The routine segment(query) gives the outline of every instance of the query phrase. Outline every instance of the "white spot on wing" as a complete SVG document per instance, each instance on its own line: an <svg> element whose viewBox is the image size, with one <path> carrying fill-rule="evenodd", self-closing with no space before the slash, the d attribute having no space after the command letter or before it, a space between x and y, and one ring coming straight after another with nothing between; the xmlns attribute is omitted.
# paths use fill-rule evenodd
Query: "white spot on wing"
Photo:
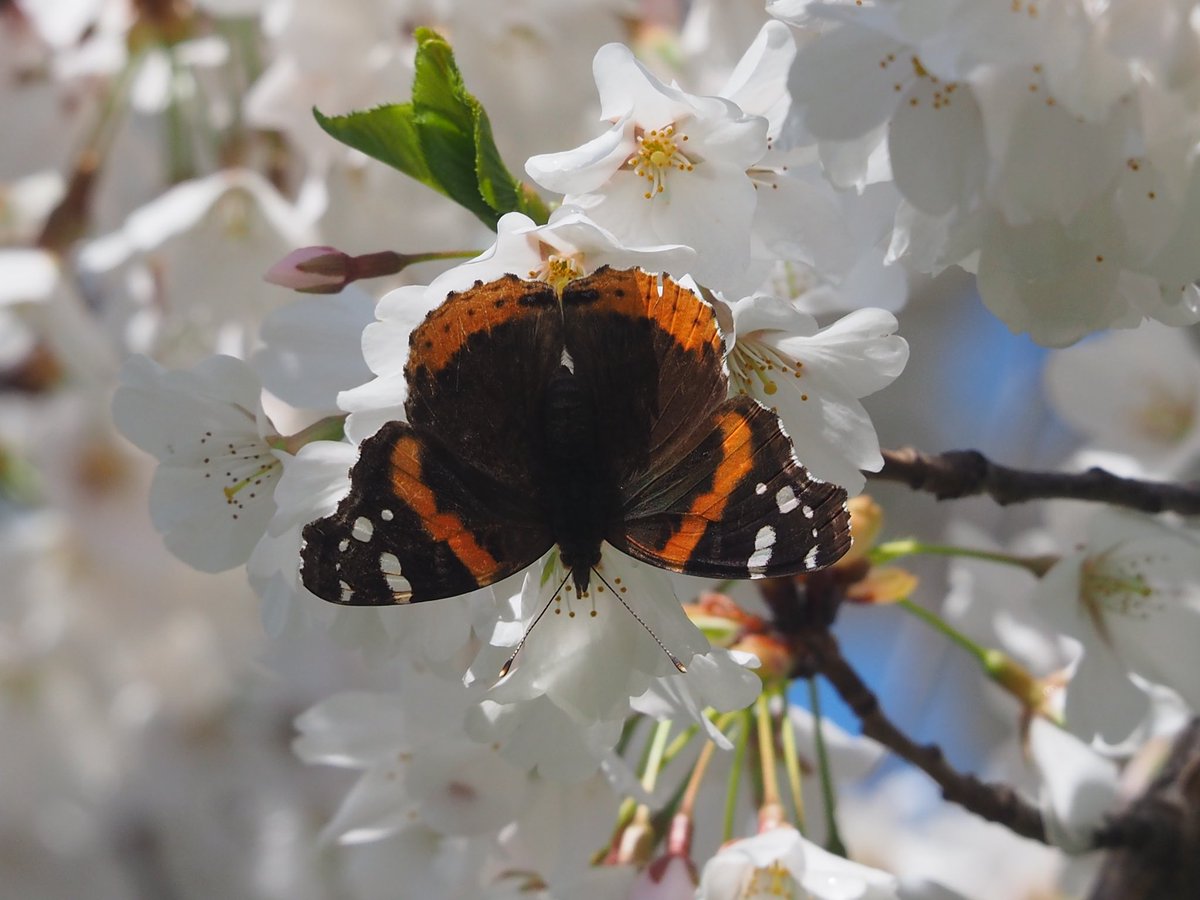
<svg viewBox="0 0 1200 900"><path fill-rule="evenodd" d="M804 505L802 508L802 514L810 520L814 518L814 510L809 505Z"/></svg>
<svg viewBox="0 0 1200 900"><path fill-rule="evenodd" d="M772 555L772 549L776 539L775 529L770 526L762 526L755 536L755 550L749 559L747 568L752 575L763 575Z"/></svg>
<svg viewBox="0 0 1200 900"><path fill-rule="evenodd" d="M403 575L401 565L397 557L388 551L380 555L380 569L389 588L393 592L396 603L406 603L410 600L412 593L412 585Z"/></svg>
<svg viewBox="0 0 1200 900"><path fill-rule="evenodd" d="M373 534L373 523L365 517L360 516L355 520L352 530L352 536L357 540L364 542L369 541Z"/></svg>
<svg viewBox="0 0 1200 900"><path fill-rule="evenodd" d="M350 603L354 595L353 590L347 582L343 581L339 581L339 585L341 590L340 598L340 602L345 603Z"/></svg>
<svg viewBox="0 0 1200 900"><path fill-rule="evenodd" d="M791 485L785 485L775 494L775 500L780 513L785 514L794 510L799 506L799 502Z"/></svg>
<svg viewBox="0 0 1200 900"><path fill-rule="evenodd" d="M380 513L380 517L385 521L392 521L394 517L393 511L389 509L383 509Z"/></svg>
<svg viewBox="0 0 1200 900"><path fill-rule="evenodd" d="M817 563L818 547L814 545L806 554L804 560L805 568L811 570L815 568Z"/></svg>
<svg viewBox="0 0 1200 900"><path fill-rule="evenodd" d="M341 552L346 552L349 547L349 539L342 539L338 545L338 550Z"/></svg>
<svg viewBox="0 0 1200 900"><path fill-rule="evenodd" d="M764 494L767 490L767 485L761 482L756 485L755 490L756 494L760 495Z"/></svg>

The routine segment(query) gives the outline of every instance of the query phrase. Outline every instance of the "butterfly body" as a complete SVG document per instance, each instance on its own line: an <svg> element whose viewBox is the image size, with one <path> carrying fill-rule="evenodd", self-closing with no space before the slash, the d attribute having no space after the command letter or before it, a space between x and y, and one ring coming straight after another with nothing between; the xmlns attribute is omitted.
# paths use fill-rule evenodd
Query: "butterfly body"
<svg viewBox="0 0 1200 900"><path fill-rule="evenodd" d="M559 547L563 564L571 573L574 586L581 596L589 586L591 569L600 562L602 541L619 521L619 511L612 501L619 495L614 477L598 451L595 414L584 387L568 366L562 365L552 378L547 388L542 440L545 478L545 500L551 540Z"/></svg>
<svg viewBox="0 0 1200 900"><path fill-rule="evenodd" d="M798 463L776 416L747 396L729 398L720 337L711 307L670 280L635 271L601 270L556 292L547 284L507 277L449 296L411 335L405 422L391 422L362 444L348 494L334 514L305 526L302 575L307 588L330 602L366 605L419 602L468 592L522 570L556 545L577 591L584 593L605 542L632 557L672 571L723 578L797 574L830 564L850 543L844 490L811 478Z"/></svg>

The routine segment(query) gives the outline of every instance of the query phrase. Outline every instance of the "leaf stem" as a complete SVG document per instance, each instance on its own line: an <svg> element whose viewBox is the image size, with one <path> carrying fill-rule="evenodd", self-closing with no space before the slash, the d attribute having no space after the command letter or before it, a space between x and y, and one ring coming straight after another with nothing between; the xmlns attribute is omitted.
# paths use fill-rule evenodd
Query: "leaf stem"
<svg viewBox="0 0 1200 900"><path fill-rule="evenodd" d="M653 733L644 766L641 779L642 785L648 794L653 792L657 782L658 775L663 764L663 758L669 737L672 723L668 719L657 722Z"/></svg>
<svg viewBox="0 0 1200 900"><path fill-rule="evenodd" d="M912 555L933 555L975 559L1023 568L1037 577L1043 576L1056 561L1058 557L1048 556L1029 557L957 546L937 544L928 544L915 539L906 539L882 543L873 548L868 555L873 565L881 565Z"/></svg>
<svg viewBox="0 0 1200 900"><path fill-rule="evenodd" d="M749 712L742 710L737 717L738 733L735 740L734 752L726 795L723 819L723 842L733 838L737 802L740 785L741 771L750 732Z"/></svg>
<svg viewBox="0 0 1200 900"><path fill-rule="evenodd" d="M903 609L910 614L919 619L978 659L982 665L986 661L989 650L956 629L935 613L921 606L906 598L898 601L895 605Z"/></svg>
<svg viewBox="0 0 1200 900"><path fill-rule="evenodd" d="M755 702L755 714L763 792L763 806L777 806L780 801L772 721L767 692L761 692Z"/></svg>
<svg viewBox="0 0 1200 900"><path fill-rule="evenodd" d="M804 834L806 829L805 812L802 790L802 775L795 735L795 724L789 714L785 698L784 712L780 722L780 734L782 745L785 771L788 779L789 790L793 805L795 823L799 831Z"/></svg>
<svg viewBox="0 0 1200 900"><path fill-rule="evenodd" d="M807 682L811 709L814 722L814 736L827 830L826 849L839 856L846 857L847 853L839 831L836 814L836 794L823 729L824 720L821 712L819 692L815 678L809 678Z"/></svg>

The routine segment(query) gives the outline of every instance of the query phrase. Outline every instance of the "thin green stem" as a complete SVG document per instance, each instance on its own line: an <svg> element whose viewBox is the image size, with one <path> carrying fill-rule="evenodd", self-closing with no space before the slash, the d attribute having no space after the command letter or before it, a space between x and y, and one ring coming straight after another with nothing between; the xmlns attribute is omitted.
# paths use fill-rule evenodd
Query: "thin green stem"
<svg viewBox="0 0 1200 900"><path fill-rule="evenodd" d="M780 801L774 742L772 731L772 720L767 692L763 691L755 701L755 714L763 789L763 805L778 805Z"/></svg>
<svg viewBox="0 0 1200 900"><path fill-rule="evenodd" d="M806 829L805 822L805 812L802 791L802 774L796 742L794 722L789 714L785 696L784 712L780 722L780 731L785 771L787 775L789 790L793 805L796 828L804 835Z"/></svg>
<svg viewBox="0 0 1200 900"><path fill-rule="evenodd" d="M276 437L267 441L275 449L279 449L294 455L304 446L309 443L320 440L331 441L340 441L344 435L345 415L336 415L323 418L311 424L293 435Z"/></svg>
<svg viewBox="0 0 1200 900"><path fill-rule="evenodd" d="M826 849L842 857L847 855L845 846L840 835L836 814L836 794L823 731L823 717L821 713L819 691L815 678L809 678L808 683L809 698L814 721L814 736L827 830Z"/></svg>
<svg viewBox="0 0 1200 900"><path fill-rule="evenodd" d="M738 716L738 732L735 739L734 752L727 789L723 819L723 841L732 840L734 832L737 800L739 795L741 773L750 731L749 713L743 709Z"/></svg>
<svg viewBox="0 0 1200 900"><path fill-rule="evenodd" d="M1038 714L1057 724L1062 724L1062 717L1047 708L1046 698L1048 688L1046 683L1033 676L1025 667L1001 650L984 647L956 629L935 613L920 606L905 598L896 604L975 657L985 675L1015 697L1025 708Z"/></svg>
<svg viewBox="0 0 1200 900"><path fill-rule="evenodd" d="M162 47L162 51L168 54L170 65L169 101L165 114L166 138L166 148L168 163L168 180L172 183L182 182L194 176L197 170L189 124L180 91L181 79L187 74L179 62L174 50L169 47Z"/></svg>
<svg viewBox="0 0 1200 900"><path fill-rule="evenodd" d="M882 543L873 548L868 554L873 565L882 565L908 556L919 555L933 555L975 559L1023 568L1039 578L1052 566L1056 559L1051 557L1029 557L951 545L929 544L913 539L908 539Z"/></svg>
<svg viewBox="0 0 1200 900"><path fill-rule="evenodd" d="M642 785L648 794L653 792L663 763L664 752L670 735L671 725L670 720L662 720L656 724L642 774Z"/></svg>
<svg viewBox="0 0 1200 900"><path fill-rule="evenodd" d="M679 753L683 751L695 736L699 730L699 726L693 724L673 738L663 752L662 764L664 767L672 762Z"/></svg>
<svg viewBox="0 0 1200 900"><path fill-rule="evenodd" d="M935 613L913 602L909 599L903 599L894 604L910 614L921 620L978 659L981 664L985 664L989 654L989 650L956 629Z"/></svg>

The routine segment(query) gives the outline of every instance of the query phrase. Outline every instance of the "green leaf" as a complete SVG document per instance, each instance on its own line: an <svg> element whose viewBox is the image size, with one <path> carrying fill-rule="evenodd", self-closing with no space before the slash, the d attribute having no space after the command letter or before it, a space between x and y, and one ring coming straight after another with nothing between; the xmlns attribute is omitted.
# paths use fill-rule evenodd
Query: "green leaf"
<svg viewBox="0 0 1200 900"><path fill-rule="evenodd" d="M500 214L485 198L480 185L476 165L475 123L482 110L477 100L466 91L449 46L437 33L427 29L417 29L418 46L412 96L419 138L426 162L446 194L494 229Z"/></svg>
<svg viewBox="0 0 1200 900"><path fill-rule="evenodd" d="M317 122L331 136L399 170L458 202L494 230L501 215L513 211L525 213L540 224L547 220L550 212L535 191L515 178L505 166L494 141L489 119L480 102L466 89L449 44L432 29L417 28L416 37L418 45L411 101L330 118L313 109Z"/></svg>
<svg viewBox="0 0 1200 900"><path fill-rule="evenodd" d="M314 107L313 114L320 127L337 140L401 171L419 181L444 193L427 166L421 148L411 104L392 104L339 116L327 117Z"/></svg>

